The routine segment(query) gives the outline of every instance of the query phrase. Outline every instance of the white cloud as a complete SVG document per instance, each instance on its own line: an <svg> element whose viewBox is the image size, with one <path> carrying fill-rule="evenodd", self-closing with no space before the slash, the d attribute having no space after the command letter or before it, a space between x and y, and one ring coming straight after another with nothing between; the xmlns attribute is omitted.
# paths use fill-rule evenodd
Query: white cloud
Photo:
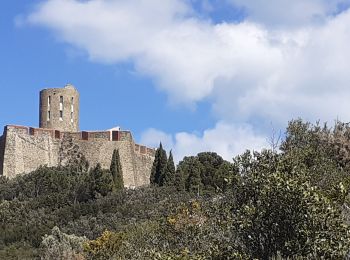
<svg viewBox="0 0 350 260"><path fill-rule="evenodd" d="M348 72L350 68L350 35L349 31L350 23L350 10L328 21L325 26L320 27L299 29L297 34L286 31L279 33L280 48L283 55L282 63L276 66L271 74L266 74L257 81L251 83L244 78L240 77L220 82L214 94L214 108L221 118L238 118L242 120L252 117L263 119L269 119L273 121L282 123L292 118L303 117L313 121L318 119L331 121L337 118L348 121L350 117L350 105L348 101L350 97L350 90L349 86L350 76ZM238 92L231 86L240 85L245 86Z"/></svg>
<svg viewBox="0 0 350 260"><path fill-rule="evenodd" d="M269 43L268 32L254 24L244 23L238 25L225 23L216 25L190 17L191 9L180 0L166 1L149 0L115 1L98 1L94 0L83 2L71 0L49 0L39 6L38 10L28 17L28 22L32 24L43 25L55 31L60 39L86 51L91 60L106 63L116 63L130 60L134 62L137 72L153 77L159 86L169 93L171 99L177 102L197 102L210 95L214 87L214 83L217 79L237 77L241 75L249 76L253 72L257 78L269 73L280 63L281 57L280 50Z"/></svg>
<svg viewBox="0 0 350 260"><path fill-rule="evenodd" d="M232 161L233 156L243 153L246 149L255 150L259 150L269 147L267 140L264 136L258 134L253 131L252 127L246 124L240 125L236 125L223 122L218 122L214 128L205 130L202 134L181 132L174 135L168 134L158 130L150 129L144 132L141 138L141 142L152 147L158 147L161 141L166 150L173 149L174 157L176 161L182 160L183 156L195 155L200 152L207 151L216 152L222 156L225 160Z"/></svg>
<svg viewBox="0 0 350 260"><path fill-rule="evenodd" d="M221 23L217 24L197 18L187 0L94 0L88 1L66 0L48 0L39 5L36 11L27 17L27 23L44 26L54 31L58 39L85 51L91 60L103 63L133 62L137 72L154 79L157 87L168 93L173 102L194 104L205 99L211 101L213 110L219 121L227 122L234 129L226 128L237 134L239 125L256 121L281 126L291 119L299 116L311 120L332 120L336 118L350 122L350 44L350 10L336 14L337 6L341 1L312 0L308 1L266 0L229 0L238 5L243 5L247 10L247 20L237 23ZM219 122L214 129L204 131L201 137L188 133L180 133L170 138L180 154L196 152L200 149L219 149L226 157L237 149L223 144L217 137L213 143L205 136L224 127Z"/></svg>

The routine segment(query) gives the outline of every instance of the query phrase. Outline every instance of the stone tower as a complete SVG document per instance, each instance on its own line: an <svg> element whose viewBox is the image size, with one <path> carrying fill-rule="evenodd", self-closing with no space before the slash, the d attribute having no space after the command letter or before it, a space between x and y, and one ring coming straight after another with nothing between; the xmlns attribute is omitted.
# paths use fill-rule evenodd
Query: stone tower
<svg viewBox="0 0 350 260"><path fill-rule="evenodd" d="M41 128L45 128L54 129L67 132L79 132L79 94L73 85L68 84L63 88L54 88L44 89L40 91L39 123Z"/></svg>

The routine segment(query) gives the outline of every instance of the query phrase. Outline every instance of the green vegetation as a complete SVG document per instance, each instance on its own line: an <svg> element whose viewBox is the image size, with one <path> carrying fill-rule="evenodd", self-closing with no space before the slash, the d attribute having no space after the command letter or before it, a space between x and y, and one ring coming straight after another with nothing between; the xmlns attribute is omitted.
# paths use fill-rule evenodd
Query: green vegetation
<svg viewBox="0 0 350 260"><path fill-rule="evenodd" d="M119 150L114 150L113 152L111 165L110 167L110 171L112 175L113 179L114 185L115 190L122 190L124 187L123 175L121 165L120 159Z"/></svg>
<svg viewBox="0 0 350 260"><path fill-rule="evenodd" d="M170 151L169 158L168 158L165 172L164 176L163 185L166 186L174 186L175 184L175 174L176 170L173 158L172 151Z"/></svg>
<svg viewBox="0 0 350 260"><path fill-rule="evenodd" d="M167 156L166 152L163 148L161 142L159 147L156 151L154 163L151 171L150 182L153 185L159 186L163 186L164 182L164 178L167 170Z"/></svg>
<svg viewBox="0 0 350 260"><path fill-rule="evenodd" d="M59 168L42 167L32 173L9 180L0 176L0 259L207 259L344 259L350 248L349 208L350 170L350 125L338 122L331 128L296 120L289 123L284 140L281 144L279 153L274 149L257 152L248 151L234 158L232 162L224 161L217 153L206 152L184 158L175 169L172 154L167 158L165 151L160 144L152 171L150 187L133 190L122 189L122 174L117 150L113 154L110 170L102 170L100 164L89 171L86 160L72 163L69 167Z"/></svg>

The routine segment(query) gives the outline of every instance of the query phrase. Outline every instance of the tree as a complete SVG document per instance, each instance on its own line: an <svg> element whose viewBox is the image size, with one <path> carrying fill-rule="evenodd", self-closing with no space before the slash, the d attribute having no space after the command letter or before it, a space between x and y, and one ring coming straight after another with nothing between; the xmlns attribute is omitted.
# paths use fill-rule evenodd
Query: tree
<svg viewBox="0 0 350 260"><path fill-rule="evenodd" d="M215 182L218 180L217 176L216 176L220 167L225 162L221 156L214 152L203 152L201 153L200 153L196 156L200 162L202 166L201 169L201 180L203 184L203 188L209 191L213 191L217 190L219 184Z"/></svg>
<svg viewBox="0 0 350 260"><path fill-rule="evenodd" d="M112 157L112 159L110 167L110 171L112 175L113 180L115 189L118 190L122 190L124 187L123 175L122 170L120 159L119 150L114 149Z"/></svg>
<svg viewBox="0 0 350 260"><path fill-rule="evenodd" d="M92 198L96 198L97 194L99 194L103 196L106 196L113 188L113 180L110 172L102 169L102 168L99 162L94 169L92 169L90 173L90 178L88 178L90 186L90 193Z"/></svg>
<svg viewBox="0 0 350 260"><path fill-rule="evenodd" d="M225 190L228 186L234 184L237 178L237 174L233 171L233 167L232 163L225 161L222 157L217 154L213 152L203 152L195 156L186 157L180 162L175 176L175 180L178 190L186 189L188 191L194 191L203 190L207 193L212 192L221 192Z"/></svg>
<svg viewBox="0 0 350 260"><path fill-rule="evenodd" d="M347 252L350 245L350 236L347 225L343 222L341 210L334 201L329 200L324 194L322 190L312 185L304 176L307 169L294 165L295 170L294 175L284 171L287 167L282 167L286 162L281 155L275 154L271 150L249 156L247 153L235 159L235 165L240 171L242 177L235 189L236 196L230 210L233 214L234 224L233 231L237 234L247 253L253 258L269 259L279 254L285 258L293 258L302 257L308 259L341 259Z"/></svg>
<svg viewBox="0 0 350 260"><path fill-rule="evenodd" d="M163 183L166 170L167 166L167 158L166 151L163 149L162 144L161 142L160 145L158 149L156 150L155 159L152 168L150 178L150 183L154 185L163 186Z"/></svg>
<svg viewBox="0 0 350 260"><path fill-rule="evenodd" d="M329 128L326 124L321 128L318 123L314 125L308 122L304 122L300 119L289 122L287 129L285 141L281 144L283 167L281 170L293 174L298 169L302 169L304 174L304 178L314 185L320 188L325 195L333 200L337 200L341 205L344 201L345 197L349 192L350 188L350 126L347 124L336 122L333 128Z"/></svg>
<svg viewBox="0 0 350 260"><path fill-rule="evenodd" d="M165 186L173 186L175 183L175 166L173 158L172 151L170 151L169 157L167 163L166 169L164 177L163 182L162 184Z"/></svg>
<svg viewBox="0 0 350 260"><path fill-rule="evenodd" d="M42 250L41 255L41 259L83 259L83 243L88 240L84 237L79 237L75 235L69 235L62 232L60 230L56 225L52 230L51 235L45 235L41 243L41 248Z"/></svg>
<svg viewBox="0 0 350 260"><path fill-rule="evenodd" d="M181 177L184 181L185 190L190 191L198 193L200 189L201 191L203 186L202 184L201 177L202 165L199 160L197 156L188 156L183 159L179 164L178 169L177 178Z"/></svg>
<svg viewBox="0 0 350 260"><path fill-rule="evenodd" d="M181 167L178 167L175 174L175 187L176 187L178 191L185 191L186 187L185 186L187 177L186 173L187 174Z"/></svg>
<svg viewBox="0 0 350 260"><path fill-rule="evenodd" d="M232 187L237 183L238 179L238 175L233 171L233 167L232 163L224 161L216 171L213 177L213 186L214 184L217 191L224 192L230 188L228 187Z"/></svg>
<svg viewBox="0 0 350 260"><path fill-rule="evenodd" d="M79 173L84 173L88 172L89 168L89 163L84 155L80 152L78 154L73 157L70 158L67 164L67 166L72 172Z"/></svg>

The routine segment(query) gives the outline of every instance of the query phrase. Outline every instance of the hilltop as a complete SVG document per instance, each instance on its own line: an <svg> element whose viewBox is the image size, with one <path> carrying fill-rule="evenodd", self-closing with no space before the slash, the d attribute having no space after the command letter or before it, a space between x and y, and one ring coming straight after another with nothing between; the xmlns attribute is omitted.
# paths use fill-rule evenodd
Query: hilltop
<svg viewBox="0 0 350 260"><path fill-rule="evenodd" d="M0 192L0 259L52 258L77 259L266 259L272 258L341 259L348 253L350 244L348 220L350 177L349 172L350 126L339 122L331 128L297 120L289 123L285 138L278 148L257 152L247 152L234 158L232 162L225 161L217 154L208 152L186 157L172 170L170 158L161 147L157 150L150 179L151 186L134 190L117 188L113 176L113 167L107 171L98 166L89 170L85 163L64 167L42 167L31 173L11 179L1 177Z"/></svg>

